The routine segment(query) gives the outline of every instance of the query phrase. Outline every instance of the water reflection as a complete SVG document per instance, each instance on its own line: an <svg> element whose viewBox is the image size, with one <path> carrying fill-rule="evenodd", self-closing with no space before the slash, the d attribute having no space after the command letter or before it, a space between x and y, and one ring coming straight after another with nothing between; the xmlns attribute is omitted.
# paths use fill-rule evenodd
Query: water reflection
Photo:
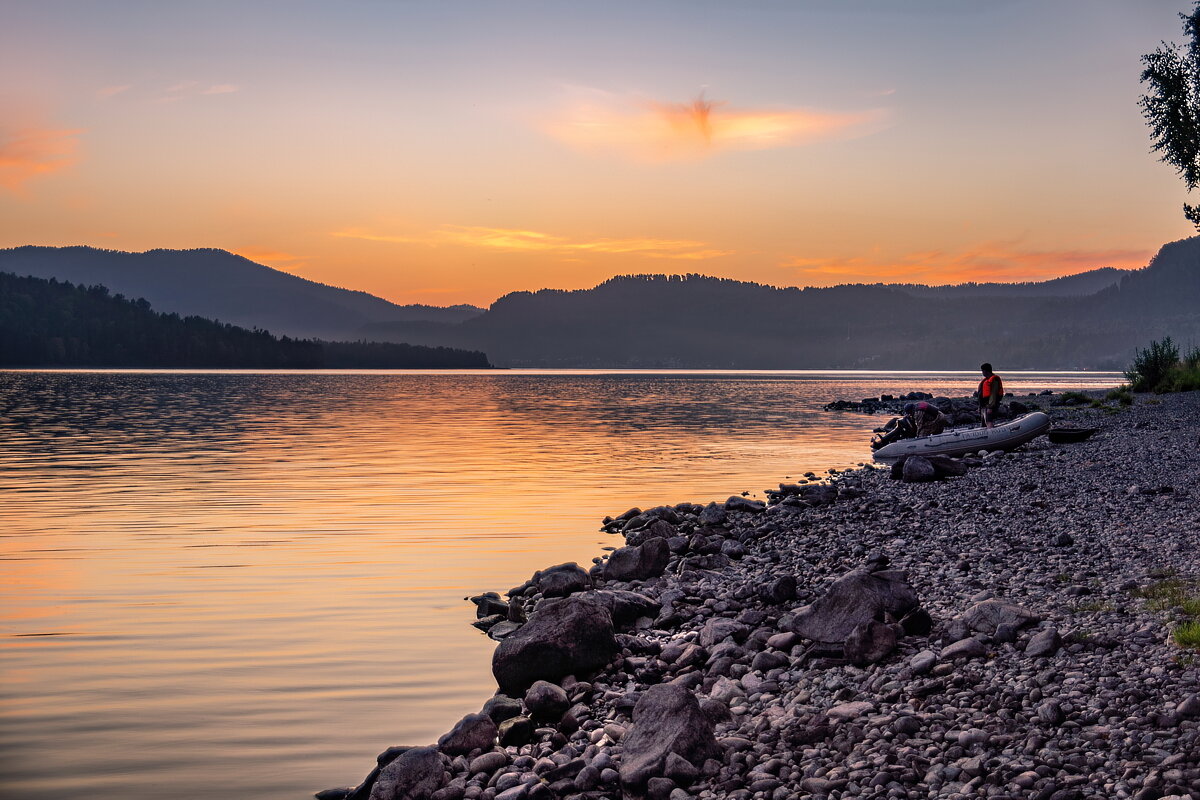
<svg viewBox="0 0 1200 800"><path fill-rule="evenodd" d="M504 590L550 562L587 561L612 540L596 531L600 517L636 505L715 499L772 485L785 477L865 461L871 417L819 412L826 400L916 389L960 393L974 388L974 374L905 376L758 374L448 374L12 373L0 373L0 767L6 792L31 799L78 793L104 798L212 795L299 798L325 786L355 782L385 745L427 743L490 695L490 643L467 625L472 610L460 598L483 589ZM1015 391L1116 383L1114 376L1005 377Z"/></svg>

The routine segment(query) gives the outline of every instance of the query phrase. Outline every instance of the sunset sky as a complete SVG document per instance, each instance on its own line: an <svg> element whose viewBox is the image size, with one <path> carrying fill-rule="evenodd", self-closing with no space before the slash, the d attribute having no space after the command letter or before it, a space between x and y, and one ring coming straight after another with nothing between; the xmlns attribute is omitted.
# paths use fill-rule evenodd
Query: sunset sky
<svg viewBox="0 0 1200 800"><path fill-rule="evenodd" d="M780 285L1045 279L1101 266L1143 266L1159 245L1194 233L1181 215L1182 183L1152 155L1138 107L1140 57L1164 39L1179 41L1184 0L769 2L213 2L7 0L0 25L0 246L84 244L117 249L218 247L314 280L368 291L401 303L488 303L510 290L589 287L615 274L695 272Z"/></svg>

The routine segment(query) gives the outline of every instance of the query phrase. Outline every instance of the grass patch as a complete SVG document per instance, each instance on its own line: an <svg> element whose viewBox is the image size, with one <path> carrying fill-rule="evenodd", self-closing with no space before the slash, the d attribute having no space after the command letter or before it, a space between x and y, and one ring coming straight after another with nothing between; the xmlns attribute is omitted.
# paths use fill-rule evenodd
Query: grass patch
<svg viewBox="0 0 1200 800"><path fill-rule="evenodd" d="M1200 581L1170 576L1144 587L1134 590L1133 595L1145 599L1151 609L1176 614L1183 617L1182 621L1172 630L1172 637L1178 646L1193 650L1200 650Z"/></svg>
<svg viewBox="0 0 1200 800"><path fill-rule="evenodd" d="M1187 649L1200 650L1200 620L1192 620L1177 626L1173 632L1173 638L1177 645Z"/></svg>
<svg viewBox="0 0 1200 800"><path fill-rule="evenodd" d="M1123 385L1114 390L1110 390L1105 397L1105 401L1116 402L1123 406L1131 406L1134 402L1134 398L1132 393L1128 386Z"/></svg>
<svg viewBox="0 0 1200 800"><path fill-rule="evenodd" d="M1164 611L1187 606L1195 609L1200 608L1200 586L1194 582L1175 577L1169 577L1147 586L1136 589L1131 593L1135 596L1147 599L1152 609Z"/></svg>

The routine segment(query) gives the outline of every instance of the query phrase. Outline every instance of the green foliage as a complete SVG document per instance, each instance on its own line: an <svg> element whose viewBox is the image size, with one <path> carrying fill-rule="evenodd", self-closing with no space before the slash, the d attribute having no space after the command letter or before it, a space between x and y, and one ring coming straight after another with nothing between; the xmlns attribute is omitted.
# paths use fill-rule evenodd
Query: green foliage
<svg viewBox="0 0 1200 800"><path fill-rule="evenodd" d="M1194 582L1175 577L1169 577L1133 591L1133 595L1148 600L1150 606L1156 610L1169 610L1175 608L1181 608L1185 605L1200 598L1200 587Z"/></svg>
<svg viewBox="0 0 1200 800"><path fill-rule="evenodd" d="M156 313L145 299L130 300L101 286L83 287L67 283L0 272L0 367L271 368L333 368L356 367L403 368L488 368L484 353L396 344L333 343L277 337L262 329L251 330L199 317Z"/></svg>
<svg viewBox="0 0 1200 800"><path fill-rule="evenodd" d="M1105 397L1105 401L1114 401L1123 406L1131 406L1134 402L1134 398L1128 386L1123 385L1108 392Z"/></svg>
<svg viewBox="0 0 1200 800"><path fill-rule="evenodd" d="M1143 115L1151 131L1152 151L1159 153L1161 161L1174 167L1189 192L1200 186L1200 1L1190 14L1180 14L1184 32L1189 40L1187 47L1182 48L1173 43L1165 43L1153 52L1142 57L1143 67L1140 80L1149 87L1140 100ZM1184 216L1200 230L1200 206L1184 204Z"/></svg>
<svg viewBox="0 0 1200 800"><path fill-rule="evenodd" d="M1173 634L1174 640L1178 646L1189 649L1200 650L1200 620L1193 620L1181 624L1174 629Z"/></svg>
<svg viewBox="0 0 1200 800"><path fill-rule="evenodd" d="M1159 611L1170 612L1177 617L1182 616L1183 620L1173 629L1172 635L1176 643L1181 647L1200 650L1200 581L1183 579L1178 577L1169 577L1134 591L1133 595L1146 599L1150 608Z"/></svg>
<svg viewBox="0 0 1200 800"><path fill-rule="evenodd" d="M1169 336L1160 341L1152 341L1145 350L1135 349L1134 362L1125 370L1125 376L1132 390L1138 392L1161 391L1160 386L1164 384L1171 373L1179 363L1179 349Z"/></svg>

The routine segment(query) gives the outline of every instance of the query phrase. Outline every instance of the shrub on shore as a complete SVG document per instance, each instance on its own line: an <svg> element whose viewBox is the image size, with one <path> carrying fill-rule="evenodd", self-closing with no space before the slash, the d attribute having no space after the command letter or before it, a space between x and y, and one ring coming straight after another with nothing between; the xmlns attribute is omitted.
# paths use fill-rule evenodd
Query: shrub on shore
<svg viewBox="0 0 1200 800"><path fill-rule="evenodd" d="M1178 345L1168 336L1161 341L1152 341L1145 350L1136 349L1133 362L1125 372L1130 388L1136 392L1151 392L1160 393L1200 390L1200 347L1194 347L1181 359Z"/></svg>

